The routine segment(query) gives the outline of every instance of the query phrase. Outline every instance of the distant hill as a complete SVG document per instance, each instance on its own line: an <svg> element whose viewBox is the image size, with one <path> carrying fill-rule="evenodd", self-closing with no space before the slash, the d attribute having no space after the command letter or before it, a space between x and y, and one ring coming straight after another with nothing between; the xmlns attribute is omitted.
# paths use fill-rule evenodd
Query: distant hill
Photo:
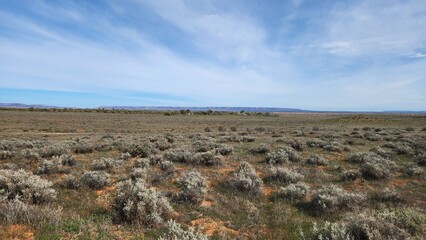
<svg viewBox="0 0 426 240"><path fill-rule="evenodd" d="M247 112L311 112L311 111L299 109L289 108L279 108L257 107L184 107L162 106L103 106L98 108L113 110L111 109L122 110L149 110L172 111L186 110L197 111L206 111L210 110L215 111L238 112L242 111Z"/></svg>
<svg viewBox="0 0 426 240"><path fill-rule="evenodd" d="M214 111L237 112L243 111L246 112L279 112L286 113L284 112L293 113L356 113L363 114L361 113L392 114L426 114L426 111L397 111L399 110L391 111L317 111L307 110L292 108L285 108L263 107L187 107L165 106L102 106L92 109L120 110L140 110L163 111L178 111L182 110L201 111L206 111L210 110ZM5 103L0 103L0 108L17 108L22 109L29 108L52 109L52 108L59 109L64 109L65 107L57 106L53 106L38 104ZM88 108L67 107L69 109L86 109Z"/></svg>
<svg viewBox="0 0 426 240"><path fill-rule="evenodd" d="M12 103L0 103L0 108L61 108L63 107L54 106L50 106L38 104L30 104Z"/></svg>

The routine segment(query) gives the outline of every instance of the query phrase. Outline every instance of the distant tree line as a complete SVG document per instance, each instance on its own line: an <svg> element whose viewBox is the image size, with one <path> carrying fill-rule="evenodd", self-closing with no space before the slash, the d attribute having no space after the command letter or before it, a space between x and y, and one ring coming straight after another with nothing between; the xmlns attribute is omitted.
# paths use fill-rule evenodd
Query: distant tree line
<svg viewBox="0 0 426 240"><path fill-rule="evenodd" d="M164 114L165 116L186 115L229 115L266 116L277 116L276 114L268 112L246 112L242 109L240 112L222 111L214 111L210 109L206 111L191 111L190 109L174 110L136 110L116 109L94 108L90 109L90 108L85 109L79 108L37 108L32 107L28 108L0 108L0 111L20 111L24 112L28 111L41 112L65 112L98 113L123 114Z"/></svg>

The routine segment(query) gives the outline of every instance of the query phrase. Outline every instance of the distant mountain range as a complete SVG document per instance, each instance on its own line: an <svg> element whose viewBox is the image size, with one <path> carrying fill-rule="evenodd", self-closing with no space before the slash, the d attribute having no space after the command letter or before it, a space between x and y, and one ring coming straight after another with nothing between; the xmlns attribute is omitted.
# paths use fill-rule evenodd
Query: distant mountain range
<svg viewBox="0 0 426 240"><path fill-rule="evenodd" d="M285 108L263 107L187 107L165 106L101 106L97 109L118 110L147 110L170 111L190 110L193 111L206 111L210 110L215 111L240 112L240 111L249 112L278 112L301 113L378 113L401 114L426 114L426 111L364 111L317 111L307 110L292 108ZM7 103L0 103L0 108L60 108L65 108L65 107L36 104Z"/></svg>

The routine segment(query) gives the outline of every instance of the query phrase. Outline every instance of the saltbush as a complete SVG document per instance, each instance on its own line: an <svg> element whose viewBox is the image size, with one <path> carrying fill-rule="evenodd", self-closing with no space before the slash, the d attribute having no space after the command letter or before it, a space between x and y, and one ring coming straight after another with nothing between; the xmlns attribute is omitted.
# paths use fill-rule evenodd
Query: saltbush
<svg viewBox="0 0 426 240"><path fill-rule="evenodd" d="M0 170L0 200L12 200L18 198L22 201L27 203L36 204L50 202L56 199L57 193L52 187L52 183L37 176L20 169L21 170L16 171L12 170Z"/></svg>
<svg viewBox="0 0 426 240"><path fill-rule="evenodd" d="M246 192L250 192L256 194L261 194L263 190L263 183L256 173L255 169L250 164L246 162L242 162L239 166L236 171L234 171L231 178L230 178L228 184L229 182L230 187L236 190Z"/></svg>
<svg viewBox="0 0 426 240"><path fill-rule="evenodd" d="M113 220L118 223L128 223L147 226L152 226L160 224L171 216L173 209L166 198L160 194L153 188L147 187L145 182L140 179L132 180L131 179L121 182L116 185L116 190L113 196L113 199L111 207Z"/></svg>

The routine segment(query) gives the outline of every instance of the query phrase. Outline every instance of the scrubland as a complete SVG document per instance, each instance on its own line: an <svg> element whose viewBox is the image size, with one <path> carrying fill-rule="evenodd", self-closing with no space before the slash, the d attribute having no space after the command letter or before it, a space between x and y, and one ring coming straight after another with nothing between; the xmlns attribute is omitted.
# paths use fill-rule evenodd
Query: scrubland
<svg viewBox="0 0 426 240"><path fill-rule="evenodd" d="M1 110L0 118L0 239L424 239L426 235L426 115L334 114L329 113L307 114L229 114L225 113L193 114L189 112L165 112L130 113L7 111Z"/></svg>

